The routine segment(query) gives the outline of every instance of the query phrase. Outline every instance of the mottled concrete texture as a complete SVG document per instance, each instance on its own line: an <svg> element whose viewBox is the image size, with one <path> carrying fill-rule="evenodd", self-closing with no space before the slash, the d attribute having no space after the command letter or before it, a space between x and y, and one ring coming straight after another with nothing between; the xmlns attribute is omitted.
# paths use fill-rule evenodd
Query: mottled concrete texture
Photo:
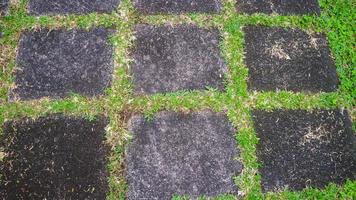
<svg viewBox="0 0 356 200"><path fill-rule="evenodd" d="M101 28L97 28L89 31L81 30L73 30L69 31L63 30L43 30L26 32L22 34L19 45L17 59L17 69L15 75L15 86L10 95L10 99L20 98L24 100L41 98L42 97L59 98L67 96L71 92L78 93L85 96L95 96L103 94L105 88L109 86L111 79L113 67L113 62L112 57L113 51L107 40L110 31Z"/></svg>
<svg viewBox="0 0 356 200"><path fill-rule="evenodd" d="M283 15L306 15L311 14L320 15L320 10L318 0L237 0L236 6L236 10L239 12L248 14L261 13L270 14L275 13Z"/></svg>
<svg viewBox="0 0 356 200"><path fill-rule="evenodd" d="M0 17L6 14L7 13L9 4L9 0L0 0Z"/></svg>
<svg viewBox="0 0 356 200"><path fill-rule="evenodd" d="M118 6L119 0L56 0L58 1L50 0L29 0L28 6L28 10L29 14L34 15L62 14L85 14L93 12L104 13L109 13L115 10Z"/></svg>
<svg viewBox="0 0 356 200"><path fill-rule="evenodd" d="M154 115L153 119L149 121L145 120L143 116L135 116L130 119L129 124L129 130L133 135L132 143L128 147L126 151L126 162L128 190L127 198L132 200L139 199L170 199L173 194L186 195L195 198L200 195L213 196L223 193L236 193L237 189L232 178L240 172L242 167L237 160L238 151L234 137L235 131L225 115L221 113L213 113L209 111L202 111L188 114L167 112L161 112Z"/></svg>
<svg viewBox="0 0 356 200"><path fill-rule="evenodd" d="M338 82L335 65L332 58L324 35L308 33L295 29L286 29L273 27L255 26L248 26L243 29L245 36L245 62L249 70L249 77L248 82L249 90L267 91L284 90L299 92L331 92L337 90Z"/></svg>
<svg viewBox="0 0 356 200"><path fill-rule="evenodd" d="M356 137L352 130L352 124L346 111L332 110L328 111L324 110L316 111L310 113L300 110L290 111L277 110L273 112L255 111L253 113L254 126L259 140L257 147L257 156L262 165L260 171L262 178L261 182L263 191L275 191L287 186L293 190L300 190L308 186L322 188L331 182L338 184L342 184L348 178L352 180L356 180Z"/></svg>
<svg viewBox="0 0 356 200"><path fill-rule="evenodd" d="M216 13L220 11L220 1L218 0L163 0L133 0L134 7L138 12L146 14L174 14L189 13L196 12L203 13L201 12L208 13Z"/></svg>
<svg viewBox="0 0 356 200"><path fill-rule="evenodd" d="M107 119L98 116L96 120L90 122L81 118L67 117L60 114L34 120L28 119L6 122L3 128L4 132L3 141L5 145L3 164L1 167L0 190L0 199L105 199L106 193L108 189L106 165L106 158L107 148L104 144L105 136L105 128L107 124Z"/></svg>
<svg viewBox="0 0 356 200"><path fill-rule="evenodd" d="M207 87L216 88L220 90L224 89L223 81L227 68L220 54L219 45L220 36L218 30L214 29L203 29L192 26L182 25L175 27L166 26L162 27L158 27L146 25L137 25L135 28L135 36L136 38L134 46L130 53L133 60L131 67L134 85L134 90L136 94L147 94L171 92L175 92L181 90L203 90Z"/></svg>

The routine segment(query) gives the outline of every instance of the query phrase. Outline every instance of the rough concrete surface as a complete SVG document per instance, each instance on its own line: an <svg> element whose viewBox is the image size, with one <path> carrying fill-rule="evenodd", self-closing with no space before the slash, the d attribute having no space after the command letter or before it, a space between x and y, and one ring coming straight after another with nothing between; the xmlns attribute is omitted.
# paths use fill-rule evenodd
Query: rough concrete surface
<svg viewBox="0 0 356 200"><path fill-rule="evenodd" d="M306 111L298 110L277 110L273 112L269 112L254 110L252 115L256 132L260 142L257 146L257 156L262 165L260 168L262 187L263 191L276 191L286 186L292 190L300 190L308 186L322 188L332 182L338 184L342 184L347 179L356 180L356 138L347 111L331 110L317 110L310 113Z"/></svg>
<svg viewBox="0 0 356 200"><path fill-rule="evenodd" d="M135 28L135 35L136 39L131 54L133 61L131 68L133 79L135 94L147 94L173 92L181 90L203 90L208 87L215 88L220 90L224 90L224 76L227 71L227 68L220 54L219 45L220 37L217 29L203 29L193 26L187 25L157 27L148 25L137 25Z"/></svg>
<svg viewBox="0 0 356 200"><path fill-rule="evenodd" d="M338 80L335 66L324 35L312 33L308 33L295 29L286 29L274 27L256 26L247 26L243 29L245 36L245 63L249 70L249 77L248 82L249 90L267 91L284 90L288 90L298 92L332 92L337 90Z"/></svg>
<svg viewBox="0 0 356 200"><path fill-rule="evenodd" d="M129 130L133 135L132 143L128 147L126 151L126 165L127 173L126 177L128 185L128 199L170 199L173 194L190 196L191 198L195 198L200 195L213 196L223 193L236 193L237 189L232 178L241 171L241 164L237 161L238 151L234 137L235 131L224 113L213 113L209 111L201 111L188 114L168 112L160 112L154 115L153 120L145 120L143 116L135 116L130 119L129 124Z"/></svg>
<svg viewBox="0 0 356 200"><path fill-rule="evenodd" d="M236 10L239 12L248 14L261 13L270 14L275 13L283 15L312 15L310 14L320 15L320 10L318 0L237 0L236 6Z"/></svg>
<svg viewBox="0 0 356 200"><path fill-rule="evenodd" d="M118 6L119 0L62 0L56 0L58 1L50 0L29 0L28 6L28 10L29 14L33 15L66 14L85 14L93 12L104 13L109 13L115 10Z"/></svg>
<svg viewBox="0 0 356 200"><path fill-rule="evenodd" d="M18 70L15 71L15 85L10 94L10 99L14 99L18 98L24 100L35 99L43 97L57 98L66 97L70 92L78 93L85 96L97 96L103 94L104 90L110 85L113 68L113 51L111 45L108 44L108 37L111 31L101 28L96 28L88 31L84 30L50 30L44 29L36 31L29 31L22 34L19 44L17 57L16 61Z"/></svg>
<svg viewBox="0 0 356 200"><path fill-rule="evenodd" d="M133 0L134 7L138 12L146 14L176 14L196 12L203 13L216 13L220 11L220 0L186 0L182 1L182 0L177 1L171 0Z"/></svg>
<svg viewBox="0 0 356 200"><path fill-rule="evenodd" d="M0 17L6 14L8 10L9 4L9 0L0 0Z"/></svg>
<svg viewBox="0 0 356 200"><path fill-rule="evenodd" d="M5 157L1 166L0 191L0 199L92 199L104 199L107 189L108 191L106 165L106 157L107 148L104 146L106 119L102 117L90 122L84 119L59 115L52 115L48 117L42 117L35 120L27 119L6 122L3 128L4 131L3 142L5 146Z"/></svg>

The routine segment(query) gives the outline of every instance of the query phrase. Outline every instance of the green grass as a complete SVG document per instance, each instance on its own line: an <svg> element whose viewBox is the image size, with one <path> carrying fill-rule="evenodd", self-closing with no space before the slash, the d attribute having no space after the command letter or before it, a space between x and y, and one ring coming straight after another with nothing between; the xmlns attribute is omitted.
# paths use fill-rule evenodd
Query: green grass
<svg viewBox="0 0 356 200"><path fill-rule="evenodd" d="M242 173L233 178L239 190L239 195L246 199L356 199L356 181L347 181L344 185L338 186L331 184L322 190L310 188L297 192L290 191L286 189L280 192L262 194L260 185L259 164L256 155L256 146L258 139L254 131L250 113L250 109L260 109L270 111L276 109L306 109L304 110L343 108L349 109L355 127L356 111L355 107L356 87L356 79L354 42L356 14L354 7L356 1L350 0L318 0L322 10L321 16L270 16L262 14L242 15L235 12L234 4L236 0L222 0L222 12L214 15L203 14L167 15L143 16L135 12L130 0L122 0L117 10L109 14L98 14L58 16L46 16L36 17L27 15L25 9L27 0L19 0L17 4L11 4L10 14L0 20L0 29L3 33L3 37L0 41L0 124L7 120L29 117L34 118L54 113L63 113L81 116L91 119L100 113L110 118L110 123L107 129L107 141L111 148L108 165L110 175L108 179L109 185L108 199L124 199L127 188L124 177L124 152L125 146L130 140L130 135L126 129L126 122L132 114L143 113L148 119L155 113L162 110L168 110L180 112L188 112L196 110L208 109L218 112L226 112L231 122L236 128L237 132L235 136L241 153L237 159L244 165ZM112 84L104 96L91 99L74 94L64 99L58 100L43 99L38 101L8 102L7 94L13 84L12 72L15 67L16 46L22 31L44 27L52 29L62 28L66 29L79 28L88 29L95 26L101 26L115 30L115 34L109 39L115 50L114 56L115 66ZM222 54L230 71L225 77L226 85L225 93L210 89L203 91L183 91L172 93L147 96L134 96L129 72L130 60L128 53L134 39L132 29L136 23L144 23L158 25L192 24L205 28L219 28L222 37L220 46ZM331 51L334 58L340 83L338 91L330 93L307 94L282 91L278 92L248 92L246 81L249 72L243 61L244 35L241 28L247 25L255 25L278 26L289 28L298 28L306 31L319 32L326 34ZM221 195L215 199L235 199L230 195ZM186 199L174 195L173 199Z"/></svg>

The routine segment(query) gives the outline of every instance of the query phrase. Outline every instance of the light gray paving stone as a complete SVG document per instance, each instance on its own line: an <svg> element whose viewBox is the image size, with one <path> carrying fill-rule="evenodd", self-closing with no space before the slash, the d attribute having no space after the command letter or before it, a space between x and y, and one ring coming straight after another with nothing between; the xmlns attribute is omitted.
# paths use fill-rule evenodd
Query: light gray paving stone
<svg viewBox="0 0 356 200"><path fill-rule="evenodd" d="M128 185L128 199L170 199L173 194L183 195L187 195L193 198L203 195L210 197L228 193L236 193L237 189L232 178L240 173L241 169L241 164L237 161L238 151L234 137L235 131L224 113L215 113L208 111L201 111L188 114L169 112L160 112L154 115L153 120L146 120L143 116L137 115L132 117L129 122L129 130L133 135L132 142L126 150L126 177Z"/></svg>
<svg viewBox="0 0 356 200"><path fill-rule="evenodd" d="M172 14L191 13L195 12L202 13L216 13L220 11L221 4L219 0L133 0L134 8L139 12L145 14Z"/></svg>
<svg viewBox="0 0 356 200"><path fill-rule="evenodd" d="M221 56L219 47L220 37L217 29L204 29L188 25L180 25L175 27L167 26L159 27L147 25L137 25L135 28L135 35L136 39L131 54L133 61L130 68L133 79L134 90L136 94L148 94L174 92L185 90L204 90L208 87L217 89L221 91L224 90L224 78L227 68Z"/></svg>
<svg viewBox="0 0 356 200"><path fill-rule="evenodd" d="M94 12L103 13L109 13L115 10L118 6L119 0L55 0L29 0L28 6L28 10L31 15L43 15L66 14L85 14Z"/></svg>
<svg viewBox="0 0 356 200"><path fill-rule="evenodd" d="M5 15L8 11L9 7L9 0L0 0L0 17Z"/></svg>

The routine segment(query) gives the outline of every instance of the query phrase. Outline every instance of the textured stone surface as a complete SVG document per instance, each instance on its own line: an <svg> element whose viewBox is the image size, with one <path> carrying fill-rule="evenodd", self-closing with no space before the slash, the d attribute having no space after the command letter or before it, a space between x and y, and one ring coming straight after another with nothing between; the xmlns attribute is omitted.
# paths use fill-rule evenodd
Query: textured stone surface
<svg viewBox="0 0 356 200"><path fill-rule="evenodd" d="M59 14L84 14L93 12L104 13L109 13L115 10L118 6L119 0L62 0L58 1L50 0L29 0L28 7L29 13L33 15Z"/></svg>
<svg viewBox="0 0 356 200"><path fill-rule="evenodd" d="M138 11L145 14L173 14L188 13L195 12L216 13L220 11L220 4L219 0L183 0L185 1L179 0L180 1L174 0L133 0L134 7Z"/></svg>
<svg viewBox="0 0 356 200"><path fill-rule="evenodd" d="M63 30L52 30L50 31L45 29L33 32L24 32L20 40L17 58L17 67L20 69L15 72L15 86L10 95L10 99L18 98L21 99L34 99L44 97L58 98L67 96L71 92L77 93L87 96L95 96L103 94L104 89L110 85L113 67L112 54L112 48L107 42L109 31L99 28L88 31L82 30L73 30L69 31Z"/></svg>
<svg viewBox="0 0 356 200"><path fill-rule="evenodd" d="M234 137L235 131L224 114L220 113L213 113L209 111L203 111L188 114L167 112L161 112L155 115L151 121L146 121L143 116L136 116L132 117L129 123L129 127L130 131L133 135L133 140L126 151L126 162L128 190L128 199L169 199L173 194L184 195L188 195L194 198L200 195L213 196L223 193L235 193L237 189L233 182L232 177L240 172L241 166L237 160L238 152Z"/></svg>
<svg viewBox="0 0 356 200"><path fill-rule="evenodd" d="M249 74L248 85L250 90L269 91L282 90L316 92L331 92L337 90L338 80L334 63L331 57L325 36L317 34L311 34L295 29L286 29L273 27L255 26L248 26L243 29L245 33L245 62L249 70Z"/></svg>
<svg viewBox="0 0 356 200"><path fill-rule="evenodd" d="M237 11L240 12L249 14L258 13L263 13L268 14L277 13L283 15L298 15L313 14L320 15L320 9L317 0L237 0L236 7Z"/></svg>
<svg viewBox="0 0 356 200"><path fill-rule="evenodd" d="M4 130L5 157L1 169L2 175L0 181L0 199L104 199L108 188L107 183L106 161L105 157L107 150L103 143L105 136L105 127L107 123L105 118L99 117L95 120L90 122L81 118L67 117L60 115L54 115L44 118L40 118L36 120L26 119L4 123Z"/></svg>
<svg viewBox="0 0 356 200"><path fill-rule="evenodd" d="M295 190L300 190L308 186L318 187L321 188L331 182L339 184L343 183L348 178L354 180L356 179L356 137L352 130L351 122L346 111L333 110L329 111L322 110L310 113L301 110L293 111L277 110L273 112L253 111L253 118L256 132L260 140L257 146L257 156L262 165L260 172L262 176L262 187L264 191L271 191L280 189L286 186L290 189Z"/></svg>
<svg viewBox="0 0 356 200"><path fill-rule="evenodd" d="M9 0L0 0L0 17L6 14L7 13L9 4Z"/></svg>
<svg viewBox="0 0 356 200"><path fill-rule="evenodd" d="M227 68L220 54L219 47L219 41L220 37L217 29L210 30L198 28L194 26L181 25L176 27L164 26L166 27L158 27L146 25L137 25L135 29L136 40L131 54L133 61L131 69L134 85L134 90L136 94L147 94L171 92L182 90L203 90L207 87L216 88L222 90L224 89L223 81Z"/></svg>

